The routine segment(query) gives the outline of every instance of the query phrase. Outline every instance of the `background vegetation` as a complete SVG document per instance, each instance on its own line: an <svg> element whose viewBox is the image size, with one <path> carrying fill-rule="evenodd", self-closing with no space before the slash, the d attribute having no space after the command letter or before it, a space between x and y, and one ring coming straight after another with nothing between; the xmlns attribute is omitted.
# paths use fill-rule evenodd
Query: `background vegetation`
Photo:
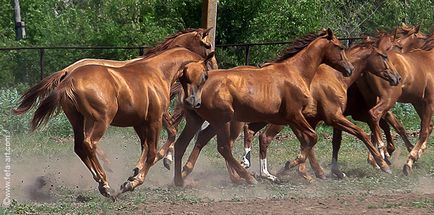
<svg viewBox="0 0 434 215"><path fill-rule="evenodd" d="M161 41L168 35L182 29L200 27L202 0L149 0L145 1L133 0L43 0L31 0L21 1L22 17L26 24L27 38L20 41L15 40L13 13L13 7L10 0L0 0L0 47L55 46L151 46ZM278 41L287 41L324 27L331 27L339 37L357 36L376 33L377 29L390 30L404 21L414 25L420 24L423 31L429 32L434 24L434 0L390 0L386 1L370 0L363 1L351 0L301 0L297 1L287 0L278 1L272 0L250 0L242 1L220 0L218 8L216 44L221 44ZM27 123L30 115L19 118L10 116L10 108L14 106L22 90L39 81L39 50L21 50L19 51L0 51L0 79L1 117L0 124L15 132L28 131ZM102 58L122 60L138 56L138 50L45 50L45 71L46 75L57 71L82 58ZM216 48L220 65L224 68L244 64L244 47ZM259 64L276 57L285 45L271 45L269 46L256 46L251 48L251 64ZM60 117L57 124L51 121L48 131L63 135L69 135L68 126L61 123L66 121ZM410 107L401 105L397 112L402 117L407 117L408 113L413 113ZM409 123L417 126L417 121Z"/></svg>

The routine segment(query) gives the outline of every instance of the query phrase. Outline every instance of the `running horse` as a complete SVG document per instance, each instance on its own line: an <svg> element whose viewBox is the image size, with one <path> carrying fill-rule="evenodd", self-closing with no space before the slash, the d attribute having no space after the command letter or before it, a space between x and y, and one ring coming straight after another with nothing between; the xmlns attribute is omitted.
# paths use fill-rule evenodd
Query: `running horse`
<svg viewBox="0 0 434 215"><path fill-rule="evenodd" d="M347 87L345 93L335 89L335 95L327 97L322 96L318 96L314 104L322 108L326 107L321 103L328 103L326 110L338 107L345 107L337 113L342 113L346 116L352 116L352 119L368 123L372 131L372 125L369 115L369 111L372 102L366 101L364 97L358 88L356 84L352 84L363 74L359 66L356 66L359 71L348 80L327 80L332 83L338 82L341 85ZM415 49L413 48L422 42L419 41L426 38L419 33L419 27L404 26L396 28L393 36L386 33L380 32L376 41L371 39L371 37L366 38L365 44L369 44L371 50L374 46L384 50L390 50L392 49L401 51ZM333 135L333 144L332 173L339 178L346 176L339 169L337 163L338 157L338 153L341 143L342 130L340 129L341 125L337 125L338 120L329 120L334 118L339 115L334 112L317 112L312 120L325 119L327 124L334 124ZM403 139L409 152L413 146L410 142L403 126L397 119L392 112L388 112L385 118L380 121L380 126L385 132L387 140L387 145L386 162L390 163L388 157L395 149L393 141L391 136L389 124L393 126ZM267 149L273 138L284 128L279 125L271 125L259 136L260 146L260 175L272 180L277 179L268 172L266 156ZM245 152L240 163L246 168L250 167L250 152L253 138L256 133L266 125L266 123L253 123L244 125L244 142ZM313 87L313 91L318 91L327 86L322 86L320 82L327 78L315 77ZM385 80L385 76L381 74L381 67L375 69L374 62L369 72ZM363 133L358 128L349 133L355 134L365 142ZM369 155L368 160L371 165L377 167L376 162ZM367 65L360 62L355 62L356 65ZM359 44L355 47L355 51L360 49ZM345 99L334 99L335 103L331 102L334 98L347 98Z"/></svg>
<svg viewBox="0 0 434 215"><path fill-rule="evenodd" d="M103 196L115 199L116 195L112 194L106 174L100 164L96 155L97 144L105 132L109 125L124 127L134 127L141 143L141 154L132 175L121 187L120 194L129 191L142 184L149 169L157 160L157 147L164 113L170 104L170 89L173 83L179 78L194 77L198 76L202 77L202 82L206 80L207 72L199 71L200 75L186 73L197 72L183 69L188 64L194 62L203 62L207 64L214 55L213 51L203 60L202 56L185 48L179 47L150 53L142 59L134 61L118 67L113 67L101 65L86 65L75 68L70 74L59 72L53 74L25 92L19 105L15 110L16 114L21 114L29 110L39 98L40 101L34 114L31 124L33 130L48 121L57 108L62 108L73 128L74 134L74 149L76 153L91 172L93 177L98 184L99 191ZM208 47L202 46L201 54L206 52ZM196 94L189 95L186 91L187 96L196 97ZM202 85L203 83L190 82L194 84Z"/></svg>
<svg viewBox="0 0 434 215"><path fill-rule="evenodd" d="M347 78L328 66L322 65L318 68L318 71L313 80L311 86L312 100L308 106L306 117L312 127L316 128L319 122L323 121L327 124L332 126L340 131L345 131L355 136L364 142L370 153L376 150L369 137L363 130L350 121L345 117L348 98L347 94L349 87L353 85L365 72L369 72L374 75L387 81L390 85L394 86L398 84L400 77L388 59L385 53L376 48L373 41L365 41L367 42L350 47L347 51L348 58L355 67L354 74ZM277 179L275 176L270 174L268 170L266 157L267 153L267 149L272 140L284 127L280 125L269 125L265 131L259 136L260 156L260 175L273 181ZM337 155L332 161L331 172L339 178L346 176L339 170L337 163ZM253 131L256 132L264 127L267 123L252 123L247 126ZM322 178L324 174L318 163L311 163L318 178Z"/></svg>
<svg viewBox="0 0 434 215"><path fill-rule="evenodd" d="M376 150L374 146L369 139L369 137L364 131L343 116L346 106L347 90L364 72L368 71L386 80L392 85L397 85L400 77L388 60L386 55L375 47L372 40L364 43L356 45L346 51L349 60L355 67L354 73L349 77L345 77L340 73L327 65L321 65L318 69L312 81L310 88L312 99L304 112L307 120L314 129L320 121L325 121L325 123L354 135L363 141L371 152ZM260 176L274 181L278 178L269 173L267 165L267 149L273 137L279 133L284 126L282 125L270 125L264 133L260 135ZM311 163L317 177L324 178L324 173L319 164L315 163L316 159L312 159ZM332 161L332 173L340 178L345 175L338 169L337 159ZM256 132L268 124L266 123L252 123L248 126ZM208 141L196 142L199 151ZM192 156L187 163L194 165L196 161L197 156ZM184 172L184 176L188 175L189 172Z"/></svg>
<svg viewBox="0 0 434 215"><path fill-rule="evenodd" d="M299 40L295 41L283 56L261 68L234 68L221 71L210 72L208 80L198 92L202 101L184 101L189 106L194 106L196 102L201 102L200 108L190 109L185 110L186 125L175 143L175 170L174 179L175 185L180 186L184 185L184 178L181 169L183 155L189 143L204 121L211 123L207 128L213 129L212 136L217 135L218 152L224 157L229 168L236 172L242 178L229 176L234 183L240 183L244 180L250 184L256 183L254 177L249 174L232 155L233 136L237 136L239 132L231 129L231 123L244 122L268 122L278 124L289 124L296 134L301 143L301 151L298 157L293 161L288 161L286 167L293 167L304 162L317 140L317 135L305 119L303 112L309 102L310 96L309 85L320 63L325 63L337 69L348 76L352 73L353 67L348 61L345 55L344 48L334 35L332 30L323 30L318 34L310 34ZM378 153L379 164L385 169L389 168ZM302 175L307 176L307 172L299 169ZM189 168L191 164L187 163L185 167ZM203 64L200 70L204 70ZM198 139L202 138L200 133Z"/></svg>
<svg viewBox="0 0 434 215"><path fill-rule="evenodd" d="M387 54L401 76L402 80L401 85L394 87L389 86L383 81L369 75L363 77L364 85L369 86L369 91L362 90L378 97L376 105L370 109L369 114L373 123L373 138L375 142L382 151L386 151L385 146L382 140L379 130L379 120L398 102L408 103L412 104L421 120L421 125L419 138L415 145L410 152L406 163L403 168L403 172L407 175L411 172L413 164L422 154L426 148L429 137L432 131L432 117L434 110L434 44L430 43L431 39L427 39L426 44L420 49L416 49L407 53L400 53L393 51L388 51Z"/></svg>
<svg viewBox="0 0 434 215"><path fill-rule="evenodd" d="M169 36L162 42L158 45L146 51L144 55L130 60L122 61L99 59L82 59L59 71L61 73L70 75L76 68L87 65L102 65L116 67L124 66L125 64L140 60L150 55L150 54L176 47L183 47L202 56L206 56L211 50L211 44L209 40L209 33L212 27L207 29L200 28L196 29L186 29L175 33ZM175 142L177 126L181 120L180 110L177 107L174 111L173 117L167 110L163 116L163 126L167 133L168 137L166 142L158 153L158 160L164 157L163 163L165 167L169 169L172 161L173 147L173 143ZM171 100L180 95L181 85L176 81L171 88ZM104 164L108 171L111 171L109 161L101 149L97 147L97 155L103 160ZM218 67L215 57L211 61L210 65L212 69L217 69ZM206 46L206 49L202 48Z"/></svg>

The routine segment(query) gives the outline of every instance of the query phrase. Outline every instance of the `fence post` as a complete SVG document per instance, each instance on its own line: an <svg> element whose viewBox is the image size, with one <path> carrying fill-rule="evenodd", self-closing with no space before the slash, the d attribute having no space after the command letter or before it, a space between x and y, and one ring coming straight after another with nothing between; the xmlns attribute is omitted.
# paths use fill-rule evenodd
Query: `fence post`
<svg viewBox="0 0 434 215"><path fill-rule="evenodd" d="M44 68L45 64L44 59L45 50L44 48L40 48L39 50L40 62L40 79L41 81L44 77Z"/></svg>
<svg viewBox="0 0 434 215"><path fill-rule="evenodd" d="M249 65L250 63L250 47L251 46L247 45L245 47L245 65Z"/></svg>

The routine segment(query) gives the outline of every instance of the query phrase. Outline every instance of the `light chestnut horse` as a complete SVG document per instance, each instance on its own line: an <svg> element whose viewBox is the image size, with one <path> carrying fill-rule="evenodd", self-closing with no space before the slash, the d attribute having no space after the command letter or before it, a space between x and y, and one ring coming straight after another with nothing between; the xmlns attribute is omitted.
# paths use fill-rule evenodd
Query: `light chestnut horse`
<svg viewBox="0 0 434 215"><path fill-rule="evenodd" d="M411 103L416 110L421 120L421 126L419 139L410 153L407 161L403 168L404 174L410 174L413 164L421 155L426 148L427 141L432 131L432 116L434 109L434 55L433 44L428 44L421 49L417 49L406 53L399 53L392 51L387 52L389 58L394 65L402 77L402 81L401 85L394 87L389 86L382 81L369 75L365 76L364 81L369 88L361 92L378 96L376 104L369 112L374 125L373 137L374 141L383 152L386 150L379 131L379 120L393 107L396 102Z"/></svg>
<svg viewBox="0 0 434 215"><path fill-rule="evenodd" d="M231 130L231 123L243 122L268 122L278 124L289 124L301 142L301 152L295 160L287 162L286 169L304 163L317 139L316 134L304 117L303 112L309 103L310 95L309 87L319 64L325 63L337 69L346 75L350 75L353 68L347 59L343 48L330 29L322 31L318 34L311 34L295 42L282 57L260 68L247 69L243 67L240 69L236 68L220 71L210 72L208 80L197 94L202 94L200 108L185 110L186 125L175 144L175 185L182 186L184 182L181 171L182 157L190 141L205 119L210 123L209 128L213 128L217 138L218 151L225 159L229 168L242 178L231 177L232 182L239 183L245 181L252 184L257 182L240 164L233 156L231 149L233 142L232 137L238 135L239 131ZM386 164L378 154L379 162L383 167L388 168ZM186 101L191 107L198 101ZM299 171L307 177L307 173L303 170ZM191 166L188 162L184 168L188 168Z"/></svg>
<svg viewBox="0 0 434 215"><path fill-rule="evenodd" d="M130 60L122 61L99 59L82 59L59 71L59 73L70 75L76 68L87 65L101 65L113 67L120 67L132 62L142 59L160 51L176 47L183 47L204 57L211 51L211 44L208 36L211 28L205 29L199 28L197 29L186 29L175 33L169 36L162 42L153 48L147 50L144 55ZM169 168L172 161L173 147L173 143L175 142L176 134L176 128L180 121L179 114L179 110L175 110L174 117L176 118L172 119L170 112L166 111L163 116L163 126L167 132L168 138L166 142L158 153L158 160L164 157L163 163L166 168ZM110 162L100 148L97 148L97 153L104 163L104 167L111 171L110 166ZM171 99L173 99L177 96L179 96L181 88L179 83L175 83L171 89ZM212 69L217 69L218 67L215 57L209 62Z"/></svg>
<svg viewBox="0 0 434 215"><path fill-rule="evenodd" d="M106 174L100 164L96 155L96 147L109 125L124 127L133 127L140 138L141 146L141 154L136 166L133 170L133 174L121 187L121 193L132 190L143 183L149 169L157 160L157 145L162 124L163 116L170 103L170 87L179 78L202 76L201 83L191 82L200 86L206 80L207 74L206 70L196 71L183 69L188 64L194 62L204 62L203 57L185 48L173 48L167 50L154 53L148 57L127 64L119 67L114 67L99 65L89 65L78 67L70 74L56 73L46 78L25 93L21 102L15 112L20 115L33 106L38 97L43 98L39 104L32 120L32 129L36 128L45 122L47 122L56 109L61 107L73 127L74 135L74 149L76 153L91 172L94 179L99 185L99 190L102 195L113 198L116 196L112 194ZM213 52L204 60L208 62L214 56ZM201 74L194 75L187 72L200 72ZM187 96L197 97L196 94L189 95L186 91ZM37 89L36 93L31 89Z"/></svg>
<svg viewBox="0 0 434 215"><path fill-rule="evenodd" d="M346 51L348 57L350 61L355 67L354 74L349 77L343 77L341 73L326 65L321 65L314 77L310 87L312 97L305 111L305 116L310 125L315 128L320 121L325 121L325 123L354 135L363 141L366 145L370 152L378 153L365 132L343 116L346 105L346 98L347 88L353 84L366 70L390 82L390 84L395 85L399 83L399 76L387 59L386 55L375 47L372 41L368 42L354 46ZM278 134L284 127L283 125L270 125L264 133L260 135L260 176L274 181L278 178L268 172L266 153L267 155L267 148L274 136ZM324 178L324 172L318 163L314 163L317 159L313 159L310 166L314 167L315 173L319 178ZM332 173L342 178L345 175L338 169L337 159L332 161ZM250 123L249 126L255 133L268 123ZM196 144L195 148L201 149L209 141L201 139ZM195 165L197 156L192 156L187 163ZM252 139L253 135L244 134Z"/></svg>
<svg viewBox="0 0 434 215"><path fill-rule="evenodd" d="M370 153L378 153L368 136L364 131L344 117L347 103L347 89L358 79L362 76L364 72L369 72L387 81L392 85L398 85L400 77L393 66L388 60L386 55L375 47L371 41L356 45L347 50L347 55L350 61L355 67L354 74L350 77L346 78L329 66L321 65L311 84L312 100L308 106L308 110L305 116L312 127L316 128L319 122L323 121L337 129L345 131L355 136L364 142ZM277 179L275 176L270 174L267 167L267 149L273 138L283 129L283 125L269 125L265 131L259 136L260 148L260 175L273 181ZM337 155L332 161L332 173L341 179L344 175L339 169L337 163ZM318 178L323 178L324 174L319 164L310 162ZM266 125L263 123L253 123L248 125L255 133Z"/></svg>

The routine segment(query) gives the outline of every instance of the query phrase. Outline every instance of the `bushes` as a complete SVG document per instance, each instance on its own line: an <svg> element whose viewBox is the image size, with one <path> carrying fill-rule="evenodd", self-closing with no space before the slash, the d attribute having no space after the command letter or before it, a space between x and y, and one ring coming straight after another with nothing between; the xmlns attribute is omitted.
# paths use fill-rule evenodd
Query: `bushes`
<svg viewBox="0 0 434 215"><path fill-rule="evenodd" d="M12 113L12 109L16 107L21 95L16 88L11 88L7 89L0 89L0 128L8 131L12 133L26 133L30 132L30 123L34 109L32 109L28 112L22 115L17 116ZM63 137L68 136L72 134L72 130L70 125L64 114L60 114L50 119L48 125L40 127L37 132L42 132L48 136L59 136Z"/></svg>

